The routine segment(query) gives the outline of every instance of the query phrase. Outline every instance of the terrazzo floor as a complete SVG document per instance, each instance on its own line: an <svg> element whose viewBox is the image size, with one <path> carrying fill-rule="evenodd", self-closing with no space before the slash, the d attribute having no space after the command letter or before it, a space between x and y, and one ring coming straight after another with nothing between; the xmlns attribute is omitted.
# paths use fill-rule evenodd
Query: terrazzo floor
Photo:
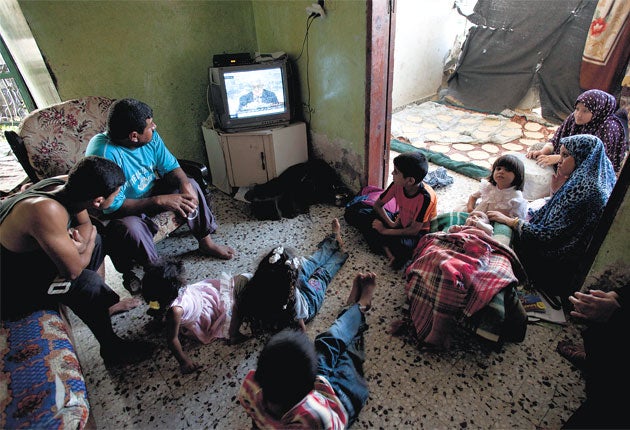
<svg viewBox="0 0 630 430"><path fill-rule="evenodd" d="M359 234L343 220L343 208L329 205L313 205L308 214L277 221L258 221L251 217L247 204L214 190L213 204L220 226L214 241L230 244L237 252L236 257L228 262L202 257L196 253L196 242L183 227L158 245L160 255L178 256L184 261L187 280L191 282L218 275L223 272L234 274L253 270L262 255L277 244L291 245L301 254L309 254L329 231L333 218L340 218L343 236L350 256L330 285L325 302L317 317L307 327L311 339L331 324L349 292L352 280L357 272L374 271L379 279L373 306L367 317L370 328L366 334L366 376L370 389L370 396L353 429L398 429L515 428L522 429L558 429L584 399L584 384L580 372L554 351L558 340L579 340L579 327L572 322L565 326L543 323L529 324L524 342L506 344L498 348L458 328L453 346L448 352L434 353L420 352L409 339L390 336L387 332L390 323L401 316L404 299L404 280L401 272L392 271L381 256L371 254ZM182 376L161 334L150 329L146 304L128 312L113 317L114 329L123 337L149 340L157 345L153 358L138 364L121 367L105 367L99 353L98 343L78 318L71 316L81 365L85 376L94 420L99 429L200 429L204 428L237 429L251 428L251 423L236 398L241 382L248 370L254 368L258 354L267 338L254 338L234 347L220 341L205 345L184 341L183 346L193 359L205 365L201 372ZM478 188L477 181L449 171L454 178L454 184L437 190L439 212L448 211ZM128 295L122 287L122 279L107 260L107 283L124 297Z"/></svg>

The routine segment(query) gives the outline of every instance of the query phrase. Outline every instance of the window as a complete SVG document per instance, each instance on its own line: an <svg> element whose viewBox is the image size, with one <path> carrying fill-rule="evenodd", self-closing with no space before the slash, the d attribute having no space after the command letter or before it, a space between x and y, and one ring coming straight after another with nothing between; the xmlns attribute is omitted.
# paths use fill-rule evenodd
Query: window
<svg viewBox="0 0 630 430"><path fill-rule="evenodd" d="M5 45L4 40L0 38L0 124L5 125L17 125L28 112L35 109L35 106L22 77Z"/></svg>

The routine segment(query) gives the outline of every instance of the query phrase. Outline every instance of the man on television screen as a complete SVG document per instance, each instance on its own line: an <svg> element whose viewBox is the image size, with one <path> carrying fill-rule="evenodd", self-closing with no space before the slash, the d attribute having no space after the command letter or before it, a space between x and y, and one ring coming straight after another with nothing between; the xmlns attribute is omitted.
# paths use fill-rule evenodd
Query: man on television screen
<svg viewBox="0 0 630 430"><path fill-rule="evenodd" d="M271 105L278 104L278 100L275 93L264 88L263 83L259 81L257 81L252 84L252 90L240 97L239 102L239 110L250 110L263 108Z"/></svg>

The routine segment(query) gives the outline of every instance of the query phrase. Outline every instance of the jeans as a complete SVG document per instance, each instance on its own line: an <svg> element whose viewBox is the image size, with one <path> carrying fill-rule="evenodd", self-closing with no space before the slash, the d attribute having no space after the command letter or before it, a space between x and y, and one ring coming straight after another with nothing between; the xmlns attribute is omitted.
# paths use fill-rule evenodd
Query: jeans
<svg viewBox="0 0 630 430"><path fill-rule="evenodd" d="M363 364L365 359L363 332L368 328L364 315L360 310L358 304L354 304L341 312L328 331L318 335L315 340L315 347L318 354L318 366L317 373L323 376L329 381L337 395L343 404L348 414L348 427L354 422L368 398L369 394L367 383L364 378Z"/></svg>
<svg viewBox="0 0 630 430"><path fill-rule="evenodd" d="M322 306L327 288L332 279L348 258L348 254L340 251L339 245L332 233L324 239L318 246L318 250L310 256L302 258L300 273L298 277L298 287L308 303L309 313L308 317L305 319L305 323L312 320Z"/></svg>
<svg viewBox="0 0 630 430"><path fill-rule="evenodd" d="M153 239L159 228L151 219L152 214L139 214L112 219L106 227L105 240L107 251L117 271L123 273L130 271L136 263L144 267L151 264L155 264L159 259ZM214 232L217 227L215 219L206 201L205 196L197 182L193 178L188 178L195 191L199 202L198 215L187 223L194 237L199 240ZM178 191L168 187L164 181L158 181L152 193L153 195L168 194Z"/></svg>

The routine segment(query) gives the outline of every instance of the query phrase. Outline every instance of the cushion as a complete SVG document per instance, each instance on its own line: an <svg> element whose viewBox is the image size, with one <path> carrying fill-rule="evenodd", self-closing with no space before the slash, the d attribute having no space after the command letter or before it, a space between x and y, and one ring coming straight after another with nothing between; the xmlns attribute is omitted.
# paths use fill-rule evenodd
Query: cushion
<svg viewBox="0 0 630 430"><path fill-rule="evenodd" d="M70 340L69 329L59 313L55 311L47 310L35 312L24 318L16 321L2 321L0 332L0 428L83 428L88 419L89 409L86 387L77 356Z"/></svg>
<svg viewBox="0 0 630 430"><path fill-rule="evenodd" d="M524 183L523 196L526 200L531 201L546 197L550 195L550 190L551 178L554 173L554 168L550 166L539 166L534 159L527 159L525 155L518 153L510 153L523 161L525 169L525 178Z"/></svg>
<svg viewBox="0 0 630 430"><path fill-rule="evenodd" d="M83 157L90 139L95 135L106 130L108 112L113 100L105 97L92 96L79 99L71 100L31 112L21 123L18 134L22 137L29 160L39 179L65 174Z"/></svg>

